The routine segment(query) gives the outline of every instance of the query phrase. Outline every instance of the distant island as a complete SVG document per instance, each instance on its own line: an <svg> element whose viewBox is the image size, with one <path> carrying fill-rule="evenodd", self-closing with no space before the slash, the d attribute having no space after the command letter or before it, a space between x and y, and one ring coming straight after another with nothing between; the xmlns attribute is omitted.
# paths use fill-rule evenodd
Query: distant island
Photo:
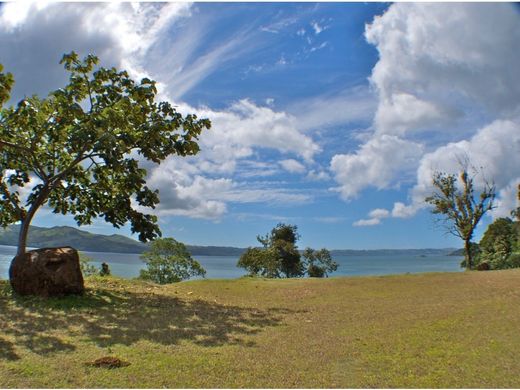
<svg viewBox="0 0 520 390"><path fill-rule="evenodd" d="M48 247L71 246L80 251L95 252L129 253L140 254L148 249L148 245L128 237L116 234L110 235L95 234L72 227L66 226L53 227L49 228L35 226L31 226L28 238L28 247ZM427 248L425 249L394 249L360 250L339 249L330 251L332 256L370 256L379 255L383 256L414 255L419 257L441 255L448 255L454 252L456 248ZM219 246L207 246L187 245L189 252L195 256L240 256L247 248ZM0 229L0 245L17 246L19 225L11 225L4 230Z"/></svg>

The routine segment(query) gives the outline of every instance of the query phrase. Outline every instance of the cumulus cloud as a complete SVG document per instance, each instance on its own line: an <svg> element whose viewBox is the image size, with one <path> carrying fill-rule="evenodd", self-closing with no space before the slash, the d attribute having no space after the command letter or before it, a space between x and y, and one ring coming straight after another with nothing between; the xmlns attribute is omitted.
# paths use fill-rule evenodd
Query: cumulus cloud
<svg viewBox="0 0 520 390"><path fill-rule="evenodd" d="M379 50L380 59L373 70L371 80L380 95L380 103L375 121L379 131L386 132L397 131L410 131L431 126L436 120L443 126L452 123L472 105L488 111L490 115L511 116L519 113L520 86L516 70L520 60L520 15L511 4L500 3L460 4L399 3L391 6L385 14L376 18L366 29L366 39Z"/></svg>
<svg viewBox="0 0 520 390"><path fill-rule="evenodd" d="M390 186L397 173L403 173L407 168L416 164L422 153L422 148L420 144L390 135L383 135L373 138L363 145L356 153L335 155L331 161L330 167L335 176L336 181L341 185L337 188L343 199L348 200L357 197L360 191L368 186L384 189Z"/></svg>
<svg viewBox="0 0 520 390"><path fill-rule="evenodd" d="M475 177L476 185L482 185L484 178L495 182L498 192L498 208L492 215L504 215L512 205L513 186L520 181L518 170L520 166L520 86L516 69L520 68L520 13L511 4L499 3L474 4L464 3L450 5L423 3L396 3L366 27L366 39L378 49L379 59L372 72L370 81L379 99L374 119L372 135L354 152L332 157L331 166L343 198L350 199L367 187L385 188L397 184L404 171L415 170L416 182L410 191L408 204L396 202L388 215L399 218L409 218L425 207L424 198L433 190L431 182L433 171L456 173L460 170L460 160L466 158L483 173ZM358 222L357 226L377 225L380 218L372 217ZM382 137L392 137L393 142L381 143Z"/></svg>

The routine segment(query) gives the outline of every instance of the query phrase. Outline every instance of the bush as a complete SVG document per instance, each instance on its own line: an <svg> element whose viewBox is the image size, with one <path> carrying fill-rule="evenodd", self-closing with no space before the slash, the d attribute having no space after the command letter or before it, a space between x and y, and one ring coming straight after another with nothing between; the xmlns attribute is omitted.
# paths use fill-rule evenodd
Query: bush
<svg viewBox="0 0 520 390"><path fill-rule="evenodd" d="M89 263L94 260L81 252L79 254L80 268L82 273L84 277L88 277L96 274L98 272L97 271L96 267Z"/></svg>
<svg viewBox="0 0 520 390"><path fill-rule="evenodd" d="M162 284L173 283L188 279L194 276L205 276L206 272L197 261L192 258L184 244L172 238L166 238L153 241L149 250L141 255L141 259L146 263L147 269L140 271L140 278Z"/></svg>
<svg viewBox="0 0 520 390"><path fill-rule="evenodd" d="M99 275L104 277L105 276L110 276L111 274L111 272L108 264L104 262L101 264L101 268L99 272Z"/></svg>
<svg viewBox="0 0 520 390"><path fill-rule="evenodd" d="M520 253L514 253L512 254L511 254L507 260L507 261L509 268L520 268Z"/></svg>

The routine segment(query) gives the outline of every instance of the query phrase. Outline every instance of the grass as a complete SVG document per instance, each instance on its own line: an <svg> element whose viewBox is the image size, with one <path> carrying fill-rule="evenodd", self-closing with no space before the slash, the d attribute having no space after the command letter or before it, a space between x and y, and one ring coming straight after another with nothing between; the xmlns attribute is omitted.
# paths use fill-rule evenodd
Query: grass
<svg viewBox="0 0 520 390"><path fill-rule="evenodd" d="M348 278L275 280L251 279L194 281L165 286L113 278L90 278L87 282L88 291L84 296L59 299L20 298L12 295L7 282L0 282L0 388L48 387L131 388L260 387L264 388L353 387L485 388L520 387L520 270L451 273ZM114 369L98 368L89 363L106 356L117 357L131 365Z"/></svg>

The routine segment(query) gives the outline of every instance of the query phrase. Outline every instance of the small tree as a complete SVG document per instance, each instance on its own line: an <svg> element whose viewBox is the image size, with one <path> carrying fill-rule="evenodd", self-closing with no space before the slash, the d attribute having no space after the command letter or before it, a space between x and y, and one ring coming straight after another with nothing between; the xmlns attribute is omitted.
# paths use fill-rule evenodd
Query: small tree
<svg viewBox="0 0 520 390"><path fill-rule="evenodd" d="M56 213L72 214L79 225L91 223L93 218L101 217L117 228L129 222L133 233L138 233L141 241L148 241L160 235L156 217L139 211L134 206L154 207L159 202L158 191L148 188L145 182L146 170L139 166L142 159L157 163L171 155L187 156L195 154L200 150L196 141L204 128L210 129L210 121L190 114L183 117L169 102L156 103L157 88L154 81L144 78L139 83L131 79L126 71L118 71L114 68L95 68L99 59L91 54L81 61L75 52L63 56L62 63L70 74L69 83L64 87L52 92L44 99L34 96L22 100L16 107L2 108L2 104L8 100L13 81L11 74L0 74L0 226L4 227L16 222L21 223L17 255L25 253L29 226L38 209L46 204ZM20 198L20 188L29 193L26 200Z"/></svg>
<svg viewBox="0 0 520 390"><path fill-rule="evenodd" d="M80 268L83 275L85 277L91 276L96 274L97 272L96 267L90 263L94 260L93 259L81 252L79 254Z"/></svg>
<svg viewBox="0 0 520 390"><path fill-rule="evenodd" d="M192 258L185 245L172 238L156 239L151 244L150 250L141 255L141 259L146 263L147 269L140 271L140 278L162 284L173 283L188 279L195 276L205 276L206 272L198 262Z"/></svg>
<svg viewBox="0 0 520 390"><path fill-rule="evenodd" d="M303 257L304 257L307 268L307 274L311 277L327 277L329 273L336 271L338 267L338 263L332 260L331 254L327 249L323 248L320 250L315 250L310 248L306 248L303 253Z"/></svg>
<svg viewBox="0 0 520 390"><path fill-rule="evenodd" d="M475 197L475 191L473 182L473 178L469 176L465 168L459 176L462 189L457 187L457 179L455 175L436 172L433 176L433 185L437 191L432 195L424 200L434 206L432 213L441 216L441 220L449 233L461 238L464 242L465 258L467 271L472 268L472 260L471 241L476 227L483 216L486 212L492 209L495 197L495 187L485 182L485 187L478 198Z"/></svg>
<svg viewBox="0 0 520 390"><path fill-rule="evenodd" d="M275 278L283 275L288 278L303 276L304 272L300 254L295 243L299 238L297 231L297 226L279 223L270 233L263 237L257 235L257 239L263 246L263 248L248 248L238 261L237 266L246 269L250 275L258 275Z"/></svg>

